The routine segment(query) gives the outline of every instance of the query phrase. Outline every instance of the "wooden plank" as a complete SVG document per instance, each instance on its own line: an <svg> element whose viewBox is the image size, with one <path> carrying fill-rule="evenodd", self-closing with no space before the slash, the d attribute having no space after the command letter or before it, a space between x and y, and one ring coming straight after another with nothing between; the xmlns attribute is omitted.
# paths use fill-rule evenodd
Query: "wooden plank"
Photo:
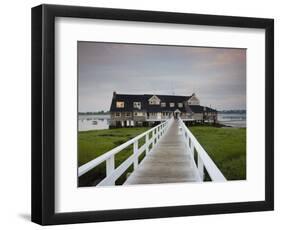
<svg viewBox="0 0 281 230"><path fill-rule="evenodd" d="M191 182L195 182L200 181L199 174L191 154L187 150L184 139L180 131L179 126L179 122L175 119L166 132L161 138L158 143L148 156L141 162L137 169L132 173L124 184L126 185L143 184L153 184L168 183Z"/></svg>

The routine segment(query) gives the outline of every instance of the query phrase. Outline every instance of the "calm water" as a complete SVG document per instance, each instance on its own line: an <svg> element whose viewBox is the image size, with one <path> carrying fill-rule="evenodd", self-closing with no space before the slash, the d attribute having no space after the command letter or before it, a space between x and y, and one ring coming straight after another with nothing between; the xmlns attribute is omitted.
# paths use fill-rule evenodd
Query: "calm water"
<svg viewBox="0 0 281 230"><path fill-rule="evenodd" d="M104 129L108 129L109 127L109 123L110 115L79 115L78 122L79 131L98 130Z"/></svg>
<svg viewBox="0 0 281 230"><path fill-rule="evenodd" d="M233 127L246 127L246 114L218 114L218 122L225 125Z"/></svg>

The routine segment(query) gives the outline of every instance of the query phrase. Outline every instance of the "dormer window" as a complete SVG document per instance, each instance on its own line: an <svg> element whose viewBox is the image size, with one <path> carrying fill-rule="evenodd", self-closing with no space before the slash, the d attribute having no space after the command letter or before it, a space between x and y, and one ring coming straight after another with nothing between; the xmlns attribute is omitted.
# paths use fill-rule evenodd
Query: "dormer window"
<svg viewBox="0 0 281 230"><path fill-rule="evenodd" d="M148 100L150 105L159 105L160 103L160 99L155 95L153 96Z"/></svg>
<svg viewBox="0 0 281 230"><path fill-rule="evenodd" d="M193 93L191 97L190 97L188 101L188 105L200 105L200 102L196 95Z"/></svg>
<svg viewBox="0 0 281 230"><path fill-rule="evenodd" d="M161 107L166 107L166 102L161 102Z"/></svg>
<svg viewBox="0 0 281 230"><path fill-rule="evenodd" d="M141 102L134 102L133 105L133 107L137 109L141 109Z"/></svg>
<svg viewBox="0 0 281 230"><path fill-rule="evenodd" d="M178 103L178 107L181 108L183 107L183 103Z"/></svg>
<svg viewBox="0 0 281 230"><path fill-rule="evenodd" d="M170 102L170 107L174 107L175 105L175 103L174 102Z"/></svg>
<svg viewBox="0 0 281 230"><path fill-rule="evenodd" d="M117 101L116 103L116 107L119 108L124 108L124 102L122 101Z"/></svg>

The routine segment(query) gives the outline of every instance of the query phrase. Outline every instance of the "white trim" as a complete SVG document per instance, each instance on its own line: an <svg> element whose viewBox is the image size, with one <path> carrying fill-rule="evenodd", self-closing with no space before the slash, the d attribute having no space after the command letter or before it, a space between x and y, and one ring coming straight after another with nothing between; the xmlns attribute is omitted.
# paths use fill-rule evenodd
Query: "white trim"
<svg viewBox="0 0 281 230"><path fill-rule="evenodd" d="M158 105L159 105L161 101L160 98L159 98L155 95L152 96L152 97L148 99L149 103L149 104Z"/></svg>
<svg viewBox="0 0 281 230"><path fill-rule="evenodd" d="M200 173L201 179L202 180L204 180L204 169L205 167L207 171L213 182L214 181L226 182L226 179L224 176L213 161L212 160L208 154L195 137L183 122L181 118L179 118L180 123L180 127L182 131L183 136L186 141L186 143L190 143L189 142L190 139L192 148L187 144L187 147L193 154L195 149L196 150L198 155L198 169Z"/></svg>
<svg viewBox="0 0 281 230"><path fill-rule="evenodd" d="M133 103L133 108L140 109L141 109L141 102L135 101Z"/></svg>

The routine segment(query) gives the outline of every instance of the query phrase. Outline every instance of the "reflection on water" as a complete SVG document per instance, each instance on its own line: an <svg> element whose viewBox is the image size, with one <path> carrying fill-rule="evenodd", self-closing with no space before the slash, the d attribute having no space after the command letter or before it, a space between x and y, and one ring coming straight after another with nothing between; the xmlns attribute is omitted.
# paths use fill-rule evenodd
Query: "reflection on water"
<svg viewBox="0 0 281 230"><path fill-rule="evenodd" d="M225 125L233 127L242 127L242 128L246 127L246 114L244 113L242 114L218 114L218 122Z"/></svg>
<svg viewBox="0 0 281 230"><path fill-rule="evenodd" d="M104 129L108 129L109 127L109 122L110 116L108 115L78 115L78 127L79 131L98 130Z"/></svg>

